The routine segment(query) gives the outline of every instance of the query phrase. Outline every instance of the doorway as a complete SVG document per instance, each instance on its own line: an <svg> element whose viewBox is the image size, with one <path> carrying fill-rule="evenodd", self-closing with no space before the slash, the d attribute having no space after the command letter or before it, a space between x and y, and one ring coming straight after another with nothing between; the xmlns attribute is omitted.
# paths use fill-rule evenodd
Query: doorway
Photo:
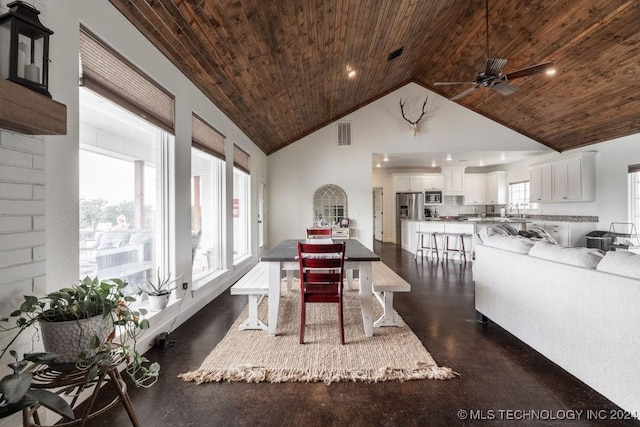
<svg viewBox="0 0 640 427"><path fill-rule="evenodd" d="M379 187L373 188L373 207L374 219L373 217L374 230L373 237L374 235L374 240L383 241L383 188Z"/></svg>

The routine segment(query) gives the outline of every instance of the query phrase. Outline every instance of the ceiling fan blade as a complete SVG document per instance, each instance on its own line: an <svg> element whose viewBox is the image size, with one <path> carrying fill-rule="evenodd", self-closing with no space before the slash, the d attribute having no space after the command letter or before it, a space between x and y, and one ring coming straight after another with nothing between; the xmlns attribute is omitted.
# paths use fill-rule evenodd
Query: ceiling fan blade
<svg viewBox="0 0 640 427"><path fill-rule="evenodd" d="M503 58L487 58L485 71L485 75L500 75L502 69L508 60Z"/></svg>
<svg viewBox="0 0 640 427"><path fill-rule="evenodd" d="M525 68L509 73L504 76L507 80L512 80L518 78L529 76L545 72L550 69L554 67L553 61L544 63Z"/></svg>
<svg viewBox="0 0 640 427"><path fill-rule="evenodd" d="M505 96L515 92L518 90L518 87L514 85L511 85L505 82L500 80L491 85L491 88L501 94Z"/></svg>
<svg viewBox="0 0 640 427"><path fill-rule="evenodd" d="M442 81L440 82L435 82L434 85L435 86L456 85L467 84L469 84L473 85L477 83L476 82L462 81Z"/></svg>
<svg viewBox="0 0 640 427"><path fill-rule="evenodd" d="M458 100L459 99L477 90L480 86L481 85L477 85L449 99L452 101Z"/></svg>

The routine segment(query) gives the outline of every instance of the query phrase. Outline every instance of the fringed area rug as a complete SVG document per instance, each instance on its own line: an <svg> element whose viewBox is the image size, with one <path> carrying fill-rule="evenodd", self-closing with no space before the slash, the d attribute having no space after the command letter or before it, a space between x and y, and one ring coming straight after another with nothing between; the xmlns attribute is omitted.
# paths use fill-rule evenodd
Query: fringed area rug
<svg viewBox="0 0 640 427"><path fill-rule="evenodd" d="M226 335L204 361L198 370L178 375L186 381L194 381L198 383L228 381L263 382L320 382L361 381L368 382L413 380L418 379L450 379L458 375L448 367L439 367L420 341L408 326L375 328L373 337L365 338L357 291L349 291L344 293L344 307L345 345L339 344L337 304L307 304L307 325L305 329L305 344L299 344L299 294L297 290L292 292L283 291L280 303L277 336L273 337L263 330L239 330L238 326L247 318L247 307L242 313ZM260 319L267 319L267 297L259 306ZM374 298L374 319L382 313L382 309Z"/></svg>

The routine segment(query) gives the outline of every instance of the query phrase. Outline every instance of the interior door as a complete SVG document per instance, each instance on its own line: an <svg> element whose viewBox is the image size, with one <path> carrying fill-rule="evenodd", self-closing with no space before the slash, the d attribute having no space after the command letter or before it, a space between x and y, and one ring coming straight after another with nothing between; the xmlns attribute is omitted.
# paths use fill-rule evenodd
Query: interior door
<svg viewBox="0 0 640 427"><path fill-rule="evenodd" d="M379 241L383 241L383 195L382 188L374 188L373 195L374 207L373 212L374 210L374 239Z"/></svg>

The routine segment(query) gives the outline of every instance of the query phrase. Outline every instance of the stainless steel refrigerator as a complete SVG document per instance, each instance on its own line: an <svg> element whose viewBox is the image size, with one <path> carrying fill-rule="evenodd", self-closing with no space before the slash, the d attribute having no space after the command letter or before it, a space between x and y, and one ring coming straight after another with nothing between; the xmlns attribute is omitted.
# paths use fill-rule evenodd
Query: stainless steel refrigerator
<svg viewBox="0 0 640 427"><path fill-rule="evenodd" d="M414 192L412 193L396 193L396 220L397 224L396 237L397 244L400 246L402 237L401 234L401 220L405 219L419 221L424 220L424 194L421 192Z"/></svg>

